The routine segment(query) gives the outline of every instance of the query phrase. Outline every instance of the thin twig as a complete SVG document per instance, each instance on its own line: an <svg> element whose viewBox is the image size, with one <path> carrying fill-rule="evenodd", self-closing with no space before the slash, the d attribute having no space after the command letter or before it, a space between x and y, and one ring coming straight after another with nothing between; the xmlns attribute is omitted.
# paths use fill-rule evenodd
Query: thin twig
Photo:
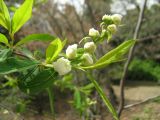
<svg viewBox="0 0 160 120"><path fill-rule="evenodd" d="M150 97L141 101L142 102L136 102L138 103L131 104L124 106L124 109L128 109L128 108L136 106L150 101L156 98L160 97L160 95L155 95L157 96Z"/></svg>
<svg viewBox="0 0 160 120"><path fill-rule="evenodd" d="M14 54L18 56L32 60L36 60L37 59L33 57L35 56L30 56L30 57L18 51L13 51L13 55Z"/></svg>
<svg viewBox="0 0 160 120"><path fill-rule="evenodd" d="M154 40L158 38L160 38L160 34L156 34L158 35L150 35L150 36L138 39L138 44L140 41L140 43L150 40Z"/></svg>
<svg viewBox="0 0 160 120"><path fill-rule="evenodd" d="M21 53L17 52L13 52L13 54L26 58L29 59L31 58Z"/></svg>
<svg viewBox="0 0 160 120"><path fill-rule="evenodd" d="M128 58L125 64L122 77L120 83L120 104L118 110L118 116L120 117L121 114L124 107L124 101L125 103L124 94L124 86L126 77L128 72L128 68L131 61L132 60L135 47L135 45L130 49L129 53ZM142 8L139 14L138 20L137 23L134 34L134 37L132 37L136 40L138 37L142 23L143 15L144 17L144 12L146 5L147 0L144 0L144 3Z"/></svg>

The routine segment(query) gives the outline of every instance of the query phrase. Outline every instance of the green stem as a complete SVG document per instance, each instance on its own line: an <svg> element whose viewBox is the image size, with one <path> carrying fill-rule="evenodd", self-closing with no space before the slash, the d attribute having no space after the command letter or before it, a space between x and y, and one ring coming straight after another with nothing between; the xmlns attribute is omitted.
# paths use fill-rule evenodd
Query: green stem
<svg viewBox="0 0 160 120"><path fill-rule="evenodd" d="M91 74L92 73L87 72L87 76L90 81L94 84L94 86L101 97L103 101L109 110L111 114L112 113L113 116L115 120L119 120L118 116L116 111L112 105L109 100L106 96L104 92L98 84L94 78Z"/></svg>
<svg viewBox="0 0 160 120"><path fill-rule="evenodd" d="M89 114L87 110L86 113L86 120L89 120Z"/></svg>
<svg viewBox="0 0 160 120"><path fill-rule="evenodd" d="M95 53L92 54L94 62L98 61L97 60Z"/></svg>
<svg viewBox="0 0 160 120"><path fill-rule="evenodd" d="M53 120L55 120L54 106L54 99L52 91L52 90L51 86L50 88L47 88L48 95L49 97L50 107L53 118Z"/></svg>
<svg viewBox="0 0 160 120"><path fill-rule="evenodd" d="M11 47L13 47L14 43L14 34L10 33L9 33L11 40Z"/></svg>

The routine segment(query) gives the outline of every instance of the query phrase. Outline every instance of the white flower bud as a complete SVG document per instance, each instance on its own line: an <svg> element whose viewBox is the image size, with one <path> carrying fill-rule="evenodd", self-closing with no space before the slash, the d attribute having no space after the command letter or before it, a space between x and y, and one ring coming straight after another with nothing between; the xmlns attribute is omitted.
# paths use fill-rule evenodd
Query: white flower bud
<svg viewBox="0 0 160 120"><path fill-rule="evenodd" d="M106 15L106 14L102 17L102 21L112 21L112 17L110 15Z"/></svg>
<svg viewBox="0 0 160 120"><path fill-rule="evenodd" d="M89 65L93 64L93 60L91 55L89 53L85 53L85 55L84 53L82 57L83 61L84 66L85 65Z"/></svg>
<svg viewBox="0 0 160 120"><path fill-rule="evenodd" d="M89 42L85 43L84 47L85 51L90 53L94 53L96 49L96 44L95 46L94 42Z"/></svg>
<svg viewBox="0 0 160 120"><path fill-rule="evenodd" d="M89 31L89 36L93 37L97 37L100 36L99 31L94 29L95 28L91 28Z"/></svg>
<svg viewBox="0 0 160 120"><path fill-rule="evenodd" d="M119 25L120 24L122 19L122 15L118 14L114 14L113 16L112 14L112 19L114 24Z"/></svg>
<svg viewBox="0 0 160 120"><path fill-rule="evenodd" d="M69 45L67 49L66 50L66 54L67 58L72 59L74 59L76 57L77 51L77 44L72 44L74 45Z"/></svg>
<svg viewBox="0 0 160 120"><path fill-rule="evenodd" d="M108 26L107 28L113 35L117 30L117 28L115 24L112 24Z"/></svg>
<svg viewBox="0 0 160 120"><path fill-rule="evenodd" d="M57 71L59 74L60 75L64 75L70 72L71 70L71 65L69 60L64 58L63 56L62 58L59 58L55 63L54 61L53 66L56 72Z"/></svg>

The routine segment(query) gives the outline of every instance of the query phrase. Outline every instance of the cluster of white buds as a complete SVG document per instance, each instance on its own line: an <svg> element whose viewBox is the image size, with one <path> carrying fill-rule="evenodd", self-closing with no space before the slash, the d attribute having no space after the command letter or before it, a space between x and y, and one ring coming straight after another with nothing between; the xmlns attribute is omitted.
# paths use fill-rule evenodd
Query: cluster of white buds
<svg viewBox="0 0 160 120"><path fill-rule="evenodd" d="M105 14L102 18L102 21L109 23L113 22L112 23L112 24L119 25L120 24L122 19L122 15L118 14L108 15Z"/></svg>
<svg viewBox="0 0 160 120"><path fill-rule="evenodd" d="M96 43L98 38L98 41L100 37L100 39L109 35L107 34L109 33L114 34L117 30L117 26L121 23L122 17L122 16L118 14L113 14L115 15L104 15L102 18L102 20L105 26L102 30L102 32L100 35L99 31L93 28L92 27L89 31L89 36L92 38L94 42L86 42L84 45L84 53L82 54L80 59L82 60L81 63L86 66L91 65L92 65L94 61L93 60L92 56L94 53L96 49L96 46L95 41ZM53 64L54 69L60 74L58 75L64 75L70 72L71 70L71 61L74 60L79 59L79 57L77 55L77 44L72 44L74 45L69 45L66 50L66 58L62 57L60 58L55 62Z"/></svg>
<svg viewBox="0 0 160 120"><path fill-rule="evenodd" d="M102 17L102 21L107 25L107 29L110 33L114 34L117 30L117 26L120 25L120 24L122 20L122 15L118 14L114 14L112 15L105 15Z"/></svg>
<svg viewBox="0 0 160 120"><path fill-rule="evenodd" d="M55 63L54 61L53 66L55 70L56 71L60 74L58 75L64 75L70 72L71 70L71 66L70 61L68 59L73 59L76 58L77 52L77 44L72 44L74 45L69 45L67 49L66 50L66 57L69 58L67 59L64 58L65 57L59 58Z"/></svg>
<svg viewBox="0 0 160 120"><path fill-rule="evenodd" d="M77 44L72 44L74 45L69 45L66 50L66 56L67 58L62 57L60 58L55 62L53 62L53 66L55 70L56 71L60 74L58 75L64 75L70 72L71 70L71 62L73 59L79 59L75 57L77 56ZM82 62L81 63L86 66L93 64L92 54L94 53L96 49L96 44L95 46L94 42L87 42L86 44L85 42L84 48L85 52L86 53L82 54L81 58ZM70 60L67 59L71 59L71 61Z"/></svg>
<svg viewBox="0 0 160 120"><path fill-rule="evenodd" d="M96 46L94 42L88 42L84 44L84 48L85 52L82 56L83 61L83 65L87 65L86 66L93 64L92 54L95 52L96 48Z"/></svg>

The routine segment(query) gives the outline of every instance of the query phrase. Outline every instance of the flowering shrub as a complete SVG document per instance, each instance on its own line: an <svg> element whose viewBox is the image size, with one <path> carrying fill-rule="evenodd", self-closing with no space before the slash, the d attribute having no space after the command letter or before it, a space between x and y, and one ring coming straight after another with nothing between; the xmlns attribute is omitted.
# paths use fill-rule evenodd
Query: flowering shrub
<svg viewBox="0 0 160 120"><path fill-rule="evenodd" d="M66 40L63 41L58 38L48 34L34 34L27 36L21 40L17 42L15 41L14 36L17 31L30 19L32 11L33 0L26 0L15 12L12 18L11 18L7 8L3 0L0 0L0 25L9 31L9 36L6 36L0 33L0 74L3 75L9 75L7 74L14 75L13 72L18 72L18 79L17 83L19 88L24 92L29 94L33 94L41 91L47 89L50 99L51 109L53 113L53 98L50 87L54 84L60 85L61 80L57 80L61 78L67 87L67 81L61 76L67 75L71 71L75 69L81 70L85 72L88 78L92 83L88 85L81 88L81 91L87 94L87 90L91 88L95 87L97 91L113 116L117 120L118 120L117 114L115 110L96 81L90 73L90 70L103 68L112 63L118 62L124 60L123 56L127 53L129 49L135 42L134 40L128 40L124 42L114 49L110 51L100 58L96 58L95 52L98 44L106 40L107 40L108 44L111 39L113 34L115 34L118 28L121 23L122 16L118 14L112 15L104 15L102 18L102 23L100 24L101 30L97 30L93 28L90 29L88 36L84 37L80 42L84 47L80 48L78 44L69 45L66 50L66 53L63 53L63 49L66 43ZM46 50L46 58L41 60L37 59L34 55L30 55L23 51L23 44L33 41L38 41L36 40L43 41L52 41ZM80 104L80 95L79 91L75 87L75 91L74 95L76 103L76 108L82 108L83 104ZM86 106L93 104L94 102L87 97L86 102Z"/></svg>

